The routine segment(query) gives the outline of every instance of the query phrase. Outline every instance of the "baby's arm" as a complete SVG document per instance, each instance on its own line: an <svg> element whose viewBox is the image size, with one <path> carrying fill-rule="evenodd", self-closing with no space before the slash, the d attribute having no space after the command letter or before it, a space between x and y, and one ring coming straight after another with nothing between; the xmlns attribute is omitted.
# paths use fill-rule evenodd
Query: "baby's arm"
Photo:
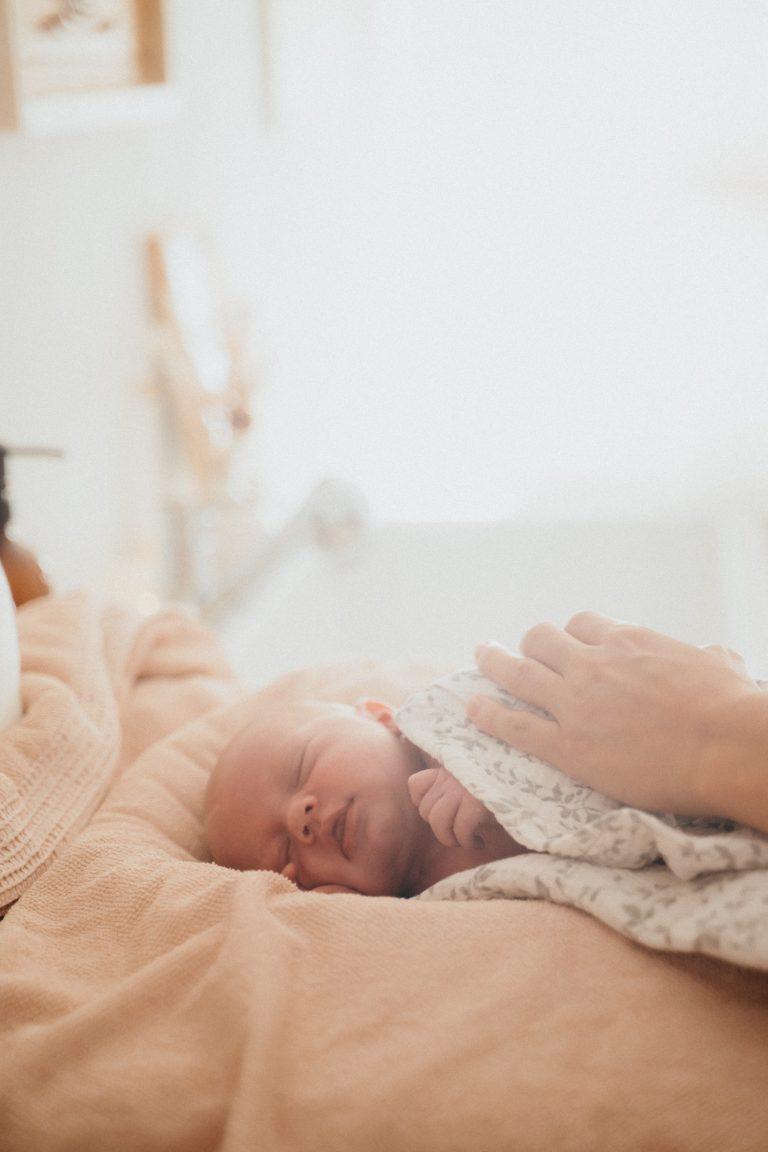
<svg viewBox="0 0 768 1152"><path fill-rule="evenodd" d="M496 822L492 815L479 800L470 793L443 766L437 765L413 774L408 781L410 796L420 815L430 826L437 840L446 847L461 847L467 849L481 849L487 846L488 834Z"/></svg>

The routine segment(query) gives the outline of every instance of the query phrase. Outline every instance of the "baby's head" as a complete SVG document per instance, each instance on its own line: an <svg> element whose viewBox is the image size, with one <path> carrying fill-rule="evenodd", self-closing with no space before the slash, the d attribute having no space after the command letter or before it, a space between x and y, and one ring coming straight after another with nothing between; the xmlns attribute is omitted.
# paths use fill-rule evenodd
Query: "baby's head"
<svg viewBox="0 0 768 1152"><path fill-rule="evenodd" d="M347 890L370 895L409 895L416 890L427 828L410 798L407 782L410 775L423 767L418 751L399 735L389 707L371 702L356 707L309 701L265 711L237 733L221 756L212 775L205 801L205 835L214 861L238 869L264 869L282 873L304 889Z"/></svg>

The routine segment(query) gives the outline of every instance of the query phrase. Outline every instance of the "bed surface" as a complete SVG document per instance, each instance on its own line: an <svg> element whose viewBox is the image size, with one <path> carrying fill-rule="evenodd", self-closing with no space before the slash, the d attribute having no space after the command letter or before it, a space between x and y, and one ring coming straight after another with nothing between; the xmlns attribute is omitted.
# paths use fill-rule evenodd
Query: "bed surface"
<svg viewBox="0 0 768 1152"><path fill-rule="evenodd" d="M763 976L710 960L659 955L636 946L577 911L534 901L452 904L301 893L280 876L230 871L208 863L199 823L203 788L219 750L253 704L240 702L221 708L221 684L210 678L212 711L180 728L183 694L191 689L187 711L199 715L206 692L205 677L173 678L172 663L155 664L155 676L137 676L122 718L152 738L89 823L27 891L0 926L0 1112L4 1149L313 1150L569 1150L732 1152L765 1150L768 1126L768 982ZM358 668L296 677L270 691L339 698L406 690L427 673ZM162 716L173 717L174 731L162 738Z"/></svg>

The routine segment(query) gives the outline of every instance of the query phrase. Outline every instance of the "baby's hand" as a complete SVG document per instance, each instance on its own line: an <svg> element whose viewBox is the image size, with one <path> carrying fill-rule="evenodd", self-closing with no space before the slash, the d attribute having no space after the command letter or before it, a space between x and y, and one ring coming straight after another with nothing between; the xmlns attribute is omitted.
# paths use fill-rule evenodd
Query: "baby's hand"
<svg viewBox="0 0 768 1152"><path fill-rule="evenodd" d="M437 840L447 847L459 846L466 849L482 849L487 845L482 830L490 827L493 817L480 801L472 795L442 766L428 768L413 774L408 781L410 796L421 817L428 822Z"/></svg>

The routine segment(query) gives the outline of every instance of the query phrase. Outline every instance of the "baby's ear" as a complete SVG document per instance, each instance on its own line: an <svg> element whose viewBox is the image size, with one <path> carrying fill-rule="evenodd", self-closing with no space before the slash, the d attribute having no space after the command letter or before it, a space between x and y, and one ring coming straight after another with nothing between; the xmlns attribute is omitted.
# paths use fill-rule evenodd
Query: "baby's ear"
<svg viewBox="0 0 768 1152"><path fill-rule="evenodd" d="M354 707L358 715L365 716L381 724L396 735L401 734L394 719L392 707L386 703L365 697L355 702Z"/></svg>

